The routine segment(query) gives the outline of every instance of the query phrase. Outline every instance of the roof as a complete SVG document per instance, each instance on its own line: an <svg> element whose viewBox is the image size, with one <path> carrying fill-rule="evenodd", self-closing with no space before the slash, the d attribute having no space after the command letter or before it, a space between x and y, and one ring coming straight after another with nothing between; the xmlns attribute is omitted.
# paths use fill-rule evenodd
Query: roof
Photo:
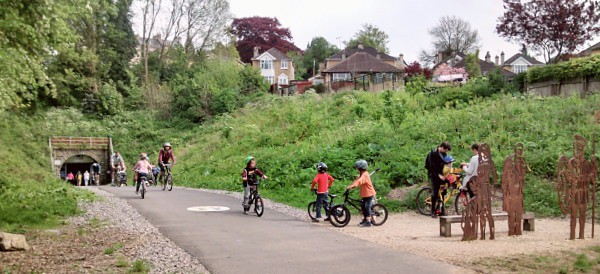
<svg viewBox="0 0 600 274"><path fill-rule="evenodd" d="M381 60L389 61L393 60L395 62L396 58L382 52L380 52L376 49L372 47L368 46L365 46L361 48L357 46L358 47L351 48L349 47L333 55L326 59L333 60L342 60L342 54L345 53L347 58L355 54L360 52L364 53L368 53L374 57L376 57L379 53Z"/></svg>
<svg viewBox="0 0 600 274"><path fill-rule="evenodd" d="M522 58L533 65L543 65L543 63L539 61L534 58L527 55L525 55L521 53L517 53L504 62L504 65L513 63L515 61L520 58Z"/></svg>
<svg viewBox="0 0 600 274"><path fill-rule="evenodd" d="M579 53L580 56L585 56L590 55L592 51L599 50L600 50L600 42L597 43L584 50Z"/></svg>
<svg viewBox="0 0 600 274"><path fill-rule="evenodd" d="M510 71L501 68L493 63L484 61L484 60L479 59L479 63L481 70L482 75L488 75L486 74L493 71L497 68L500 68L500 70L503 76L508 77L512 77L516 76L516 74ZM465 68L466 70L466 64L465 59L464 59L454 65L453 67L460 68Z"/></svg>
<svg viewBox="0 0 600 274"><path fill-rule="evenodd" d="M267 53L274 57L277 60L292 60L292 58L291 58L277 49L273 47L256 57L251 58L251 60L256 60L265 53Z"/></svg>
<svg viewBox="0 0 600 274"><path fill-rule="evenodd" d="M357 52L352 55L336 65L323 71L325 73L340 73L355 72L359 73L370 72L383 72L388 73L397 72L401 72L402 70L379 59L369 53L365 52Z"/></svg>
<svg viewBox="0 0 600 274"><path fill-rule="evenodd" d="M450 59L455 58L458 56L463 60L466 58L466 54L462 52L458 52L458 53L453 54L449 56L442 60L443 61L434 65L433 69L437 68L439 65L444 63L447 64Z"/></svg>

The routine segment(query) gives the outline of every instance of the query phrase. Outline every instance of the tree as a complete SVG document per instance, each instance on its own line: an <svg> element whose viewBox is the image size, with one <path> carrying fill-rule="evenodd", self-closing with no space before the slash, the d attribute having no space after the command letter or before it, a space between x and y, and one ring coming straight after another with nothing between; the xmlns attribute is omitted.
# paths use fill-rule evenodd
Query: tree
<svg viewBox="0 0 600 274"><path fill-rule="evenodd" d="M518 0L503 0L505 11L496 28L497 33L510 41L527 45L542 54L547 63L557 62L563 54L575 51L580 46L600 32L600 10L599 1L581 0L533 0L526 2Z"/></svg>
<svg viewBox="0 0 600 274"><path fill-rule="evenodd" d="M376 26L371 24L366 23L362 25L362 29L358 31L350 41L346 42L347 47L355 47L361 44L365 46L369 46L374 48L381 52L386 53L390 52L387 46L389 42L389 36L384 31L380 29Z"/></svg>
<svg viewBox="0 0 600 274"><path fill-rule="evenodd" d="M331 44L323 37L314 37L308 45L306 50L304 51L303 64L304 71L302 72L303 78L308 78L318 73L319 63L324 62L326 58L330 57L339 51L339 50L335 45ZM296 66L296 73L300 72Z"/></svg>
<svg viewBox="0 0 600 274"><path fill-rule="evenodd" d="M254 48L258 47L263 50L267 50L273 47L285 53L292 51L300 51L300 49L293 44L291 32L288 28L283 28L277 18L262 17L254 16L256 17L238 18L233 20L230 32L237 37L236 47L243 62L250 63L253 56Z"/></svg>
<svg viewBox="0 0 600 274"><path fill-rule="evenodd" d="M471 78L475 78L480 76L482 75L481 68L479 64L479 51L478 49L475 53L471 54L467 54L465 61L466 71Z"/></svg>
<svg viewBox="0 0 600 274"><path fill-rule="evenodd" d="M101 63L110 64L107 70L107 74L102 78L106 81L110 80L121 85L128 86L131 84L131 79L126 72L129 68L130 62L136 53L136 39L132 28L130 8L133 0L120 0L115 2L116 9L114 13L108 15L108 20L101 35L102 41L101 48L99 52L99 59ZM125 91L119 86L116 87L122 95Z"/></svg>
<svg viewBox="0 0 600 274"><path fill-rule="evenodd" d="M415 61L406 66L404 70L405 76L407 78L411 78L417 76L423 75L426 79L431 79L432 73L432 71L428 68L427 67L423 68L418 62Z"/></svg>
<svg viewBox="0 0 600 274"><path fill-rule="evenodd" d="M433 63L438 55L441 52L444 59L454 53L460 52L467 53L474 51L478 46L480 38L477 30L471 28L470 23L456 16L445 16L440 18L439 23L428 31L433 41L432 42L433 49L429 51L422 50L419 57L422 62L429 63Z"/></svg>

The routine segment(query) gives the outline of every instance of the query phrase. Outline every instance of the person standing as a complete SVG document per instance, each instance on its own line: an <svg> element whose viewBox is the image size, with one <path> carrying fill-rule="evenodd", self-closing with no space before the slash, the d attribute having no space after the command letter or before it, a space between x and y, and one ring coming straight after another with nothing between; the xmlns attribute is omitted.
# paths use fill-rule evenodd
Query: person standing
<svg viewBox="0 0 600 274"><path fill-rule="evenodd" d="M71 172L69 172L67 176L67 180L70 184L74 184L74 180L75 178L73 173Z"/></svg>
<svg viewBox="0 0 600 274"><path fill-rule="evenodd" d="M471 149L474 155L470 159L469 163L461 163L461 167L465 173L462 184L461 190L467 191L469 195L469 199L472 199L475 195L471 187L469 187L469 183L472 179L472 178L476 179L477 175L478 167L479 159L478 161L479 155L479 146L476 142L471 145Z"/></svg>
<svg viewBox="0 0 600 274"><path fill-rule="evenodd" d="M440 187L446 179L443 175L444 160L443 160L447 152L451 151L451 147L450 142L444 141L436 148L431 151L427 156L425 162L425 167L428 172L428 176L430 180L432 185L431 202L431 217L436 218L438 213L436 211L438 200L438 195Z"/></svg>
<svg viewBox="0 0 600 274"><path fill-rule="evenodd" d="M112 155L110 160L111 168L111 185L114 185L115 181L115 174L118 172L125 172L126 170L126 166L124 161L119 151L116 152L116 153Z"/></svg>
<svg viewBox="0 0 600 274"><path fill-rule="evenodd" d="M81 171L78 171L76 176L77 182L77 186L81 186L82 181L83 177Z"/></svg>
<svg viewBox="0 0 600 274"><path fill-rule="evenodd" d="M86 170L83 175L84 183L85 186L88 186L90 178L90 174L88 170Z"/></svg>

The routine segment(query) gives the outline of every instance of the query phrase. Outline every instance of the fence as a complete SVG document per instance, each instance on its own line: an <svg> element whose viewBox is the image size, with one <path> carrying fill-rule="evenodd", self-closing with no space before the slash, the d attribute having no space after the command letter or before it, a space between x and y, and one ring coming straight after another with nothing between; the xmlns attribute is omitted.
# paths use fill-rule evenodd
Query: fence
<svg viewBox="0 0 600 274"><path fill-rule="evenodd" d="M83 147L91 149L108 149L111 144L110 138L102 137L54 137L49 139L49 144L51 148L61 148L65 149L72 148L79 148Z"/></svg>
<svg viewBox="0 0 600 274"><path fill-rule="evenodd" d="M600 79L588 77L583 77L585 78L574 79L563 81L546 81L528 84L527 85L526 89L528 93L534 94L545 97L550 96L565 96L578 95L582 96L600 91Z"/></svg>

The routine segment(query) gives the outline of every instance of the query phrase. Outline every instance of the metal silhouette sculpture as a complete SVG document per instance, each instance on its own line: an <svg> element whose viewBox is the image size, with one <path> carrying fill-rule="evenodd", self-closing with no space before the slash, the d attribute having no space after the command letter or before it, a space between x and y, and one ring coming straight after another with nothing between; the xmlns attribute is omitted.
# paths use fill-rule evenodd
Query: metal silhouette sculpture
<svg viewBox="0 0 600 274"><path fill-rule="evenodd" d="M481 233L480 239L485 241L486 228L486 224L489 226L490 240L495 239L495 228L492 213L492 193L491 188L496 184L498 177L489 146L486 143L479 146L478 158L479 164L476 178L470 181L469 185L476 196L470 200L466 210L463 214L463 224L460 226L463 227L463 240L465 241L477 239L478 234L477 227L477 219L479 222L479 228Z"/></svg>
<svg viewBox="0 0 600 274"><path fill-rule="evenodd" d="M523 155L524 151L524 145L518 142L515 146L513 155L508 156L504 163L502 174L503 210L508 213L508 236L518 235L522 235L523 198L523 190L525 175L528 168Z"/></svg>
<svg viewBox="0 0 600 274"><path fill-rule="evenodd" d="M585 150L587 146L587 140L580 135L575 135L573 146L573 158L570 159L564 155L560 157L557 169L557 189L559 197L559 204L563 214L570 214L570 239L575 240L577 221L579 221L579 239L584 239L586 216L586 211L590 203L592 204L592 231L591 236L594 237L595 221L596 188L597 172L597 160L595 156L595 139L592 143L592 159L588 161L585 157Z"/></svg>

